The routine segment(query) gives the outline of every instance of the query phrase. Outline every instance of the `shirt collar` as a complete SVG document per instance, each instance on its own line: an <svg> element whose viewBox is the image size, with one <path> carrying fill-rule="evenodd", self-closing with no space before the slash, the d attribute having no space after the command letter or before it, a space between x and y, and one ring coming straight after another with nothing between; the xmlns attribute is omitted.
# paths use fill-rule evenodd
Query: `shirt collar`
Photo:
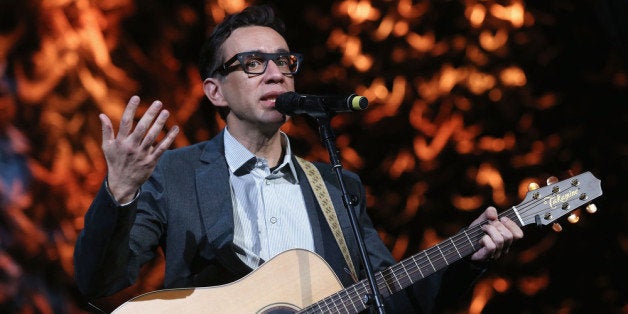
<svg viewBox="0 0 628 314"><path fill-rule="evenodd" d="M231 173L241 172L248 173L254 167L258 157L252 153L239 142L229 133L228 128L225 128L224 137L225 153L225 157ZM280 131L280 134L282 138L282 145L285 151L282 162L279 165L274 172L284 172L286 175L286 179L295 184L298 184L297 172L293 162L289 138L284 132Z"/></svg>

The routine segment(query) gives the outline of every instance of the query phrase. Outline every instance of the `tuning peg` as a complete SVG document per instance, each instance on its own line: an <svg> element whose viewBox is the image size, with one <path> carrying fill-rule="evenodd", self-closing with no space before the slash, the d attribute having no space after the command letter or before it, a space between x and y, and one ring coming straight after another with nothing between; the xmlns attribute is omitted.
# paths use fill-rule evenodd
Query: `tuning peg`
<svg viewBox="0 0 628 314"><path fill-rule="evenodd" d="M595 204L592 203L586 206L586 211L591 214L595 213L597 210L597 208Z"/></svg>
<svg viewBox="0 0 628 314"><path fill-rule="evenodd" d="M557 177L553 176L551 176L547 178L546 183L548 185L554 184L558 182L559 181Z"/></svg>
<svg viewBox="0 0 628 314"><path fill-rule="evenodd" d="M579 220L579 214L574 211L569 215L567 219L570 223L574 224L578 222Z"/></svg>
<svg viewBox="0 0 628 314"><path fill-rule="evenodd" d="M561 232L562 230L562 226L558 223L553 223L552 228L555 232Z"/></svg>
<svg viewBox="0 0 628 314"><path fill-rule="evenodd" d="M532 191L540 188L540 187L536 182L532 182L528 184L528 191Z"/></svg>

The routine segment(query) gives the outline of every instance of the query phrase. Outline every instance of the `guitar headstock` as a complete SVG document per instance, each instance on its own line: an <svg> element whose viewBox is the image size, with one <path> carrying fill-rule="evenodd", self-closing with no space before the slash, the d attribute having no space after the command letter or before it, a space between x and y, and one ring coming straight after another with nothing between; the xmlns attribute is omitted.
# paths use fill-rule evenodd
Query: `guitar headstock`
<svg viewBox="0 0 628 314"><path fill-rule="evenodd" d="M602 195L601 185L601 181L593 176L590 172L586 172L561 181L559 182L554 176L547 180L548 185L543 187L536 188L527 193L525 198L516 208L523 226L530 224L543 225L547 225L555 221L559 218L570 213L585 204Z"/></svg>

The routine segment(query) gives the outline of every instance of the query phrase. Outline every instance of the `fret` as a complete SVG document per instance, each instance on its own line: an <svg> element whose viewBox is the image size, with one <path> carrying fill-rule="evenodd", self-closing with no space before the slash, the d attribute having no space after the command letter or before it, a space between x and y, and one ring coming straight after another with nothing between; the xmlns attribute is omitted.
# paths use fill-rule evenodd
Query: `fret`
<svg viewBox="0 0 628 314"><path fill-rule="evenodd" d="M394 280L393 284L395 283L399 286L399 290L403 289L403 287L400 283L400 281L397 277L397 272L394 268L397 266L395 265L390 268L393 276L393 280Z"/></svg>
<svg viewBox="0 0 628 314"><path fill-rule="evenodd" d="M451 237L449 238L455 250L460 258L464 258L463 257L460 253L455 244L453 241L453 237Z"/></svg>
<svg viewBox="0 0 628 314"><path fill-rule="evenodd" d="M356 295L358 299L360 305L360 309L363 310L367 308L366 302L365 304L366 298L365 300L366 295L371 293L370 289L367 286L367 282L368 281L364 280L358 285L357 283L355 286ZM378 280L378 284L382 281ZM378 290L381 290L380 286L379 288L378 286Z"/></svg>
<svg viewBox="0 0 628 314"><path fill-rule="evenodd" d="M425 278L425 276L422 271L420 266L416 261L417 256L413 256L412 259L417 267L418 271L419 269L419 273L420 273L422 278Z"/></svg>
<svg viewBox="0 0 628 314"><path fill-rule="evenodd" d="M341 297L339 300L340 301L340 305L342 305L342 307L343 307L345 311L344 312L348 313L348 309L347 308L345 302L344 303Z"/></svg>
<svg viewBox="0 0 628 314"><path fill-rule="evenodd" d="M408 272L407 268L405 267L404 263L400 263L401 268L405 271L406 277L407 278L409 279L410 283L410 284L414 283L414 281Z"/></svg>
<svg viewBox="0 0 628 314"><path fill-rule="evenodd" d="M384 285L389 294L389 295L394 293L394 292L389 285L389 281L385 279L384 271L385 272L391 271L391 269L389 268L379 273L380 276L381 277L377 279L378 282L382 282Z"/></svg>
<svg viewBox="0 0 628 314"><path fill-rule="evenodd" d="M443 257L443 261L444 260L446 265L450 265L449 264L444 254L439 245L435 246L437 247L439 252L440 252Z"/></svg>
<svg viewBox="0 0 628 314"><path fill-rule="evenodd" d="M423 252L426 258L434 270L435 272L436 270L436 269L433 264L428 255L427 254L427 250L423 251Z"/></svg>
<svg viewBox="0 0 628 314"><path fill-rule="evenodd" d="M355 313L359 312L359 310L356 306L354 302L354 299L350 297L347 299L350 301L350 305L351 305ZM348 293L347 293L347 294L351 295ZM355 286L354 289L355 291Z"/></svg>
<svg viewBox="0 0 628 314"><path fill-rule="evenodd" d="M477 251L476 250L475 246L473 242L470 238L467 232L467 229L466 229L464 230L463 231L463 232L467 238L469 242L470 243L473 250L473 251Z"/></svg>

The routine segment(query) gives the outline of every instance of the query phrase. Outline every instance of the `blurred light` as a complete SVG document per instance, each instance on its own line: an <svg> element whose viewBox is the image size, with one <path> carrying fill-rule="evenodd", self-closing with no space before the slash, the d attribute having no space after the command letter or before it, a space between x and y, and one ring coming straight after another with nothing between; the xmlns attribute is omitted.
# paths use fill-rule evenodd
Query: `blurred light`
<svg viewBox="0 0 628 314"><path fill-rule="evenodd" d="M406 40L411 47L420 52L426 52L430 50L434 47L435 37L433 33L428 33L424 35L420 35L413 32L409 32L406 37Z"/></svg>
<svg viewBox="0 0 628 314"><path fill-rule="evenodd" d="M431 142L428 144L425 138L419 135L414 138L414 151L416 156L423 161L430 161L435 159L440 153L448 142L454 131L462 127L463 124L461 115L452 115L451 118L443 122L437 130Z"/></svg>
<svg viewBox="0 0 628 314"><path fill-rule="evenodd" d="M406 234L400 234L395 241L393 246L391 250L391 254L398 260L401 260L405 254L407 250L408 246L408 235Z"/></svg>
<svg viewBox="0 0 628 314"><path fill-rule="evenodd" d="M484 73L474 70L469 75L467 81L467 86L471 92L477 95L480 95L493 88L496 84L496 80L494 76L490 74Z"/></svg>
<svg viewBox="0 0 628 314"><path fill-rule="evenodd" d="M483 66L489 63L489 57L478 47L474 45L469 45L466 50L466 57L474 63L479 66Z"/></svg>
<svg viewBox="0 0 628 314"><path fill-rule="evenodd" d="M508 39L509 35L507 30L503 29L499 29L494 35L491 31L485 30L480 33L479 40L480 44L482 48L488 51L493 51L497 50L505 45Z"/></svg>
<svg viewBox="0 0 628 314"><path fill-rule="evenodd" d="M510 282L503 278L499 277L492 281L493 290L494 289L500 293L505 293L510 287Z"/></svg>
<svg viewBox="0 0 628 314"><path fill-rule="evenodd" d="M338 13L348 15L352 19L354 23L358 24L368 20L373 21L377 20L380 16L380 12L376 8L372 7L370 1L366 0L354 1L348 0L342 2L338 7Z"/></svg>
<svg viewBox="0 0 628 314"><path fill-rule="evenodd" d="M398 3L397 9L399 13L403 18L410 19L416 19L425 14L428 9L430 5L429 1L424 2L420 2L414 5L413 5L411 0L399 0Z"/></svg>
<svg viewBox="0 0 628 314"><path fill-rule="evenodd" d="M517 285L520 291L526 295L531 296L535 295L548 286L549 282L549 278L546 274L542 274L535 277L531 276L525 277L520 280Z"/></svg>
<svg viewBox="0 0 628 314"><path fill-rule="evenodd" d="M504 182L500 172L494 167L489 163L482 163L477 171L476 180L479 185L486 185L491 187L493 191L493 200L496 204L501 205L505 203L507 199L505 193L504 186Z"/></svg>
<svg viewBox="0 0 628 314"><path fill-rule="evenodd" d="M586 206L586 210L588 213L593 214L597 212L597 208L595 204L590 204Z"/></svg>
<svg viewBox="0 0 628 314"><path fill-rule="evenodd" d="M488 94L490 100L494 102L499 102L502 98L502 91L498 88L493 88L495 89L491 89Z"/></svg>
<svg viewBox="0 0 628 314"><path fill-rule="evenodd" d="M520 1L515 1L509 6L504 6L497 4L493 4L490 8L490 13L497 18L503 20L509 21L513 27L518 28L522 27L524 23L524 13L525 13L523 5Z"/></svg>
<svg viewBox="0 0 628 314"><path fill-rule="evenodd" d="M379 25L379 26L374 33L372 37L374 41L381 41L388 37L391 33L395 24L394 18L390 15L386 15L382 20Z"/></svg>
<svg viewBox="0 0 628 314"><path fill-rule="evenodd" d="M405 21L398 21L394 24L393 31L393 35L395 35L397 37L401 37L407 34L409 30L409 26L407 22Z"/></svg>
<svg viewBox="0 0 628 314"><path fill-rule="evenodd" d="M452 195L452 203L454 207L462 211L473 211L478 209L482 205L484 201L483 197L478 195L474 196L470 196Z"/></svg>
<svg viewBox="0 0 628 314"><path fill-rule="evenodd" d="M372 66L373 62L373 58L370 56L362 54L356 56L353 66L354 64L355 69L361 72L365 72L369 70Z"/></svg>
<svg viewBox="0 0 628 314"><path fill-rule="evenodd" d="M406 200L406 205L403 213L403 217L407 219L411 219L416 217L416 213L421 205L423 204L425 196L424 196L429 186L424 182L420 181L413 185L411 192Z"/></svg>
<svg viewBox="0 0 628 314"><path fill-rule="evenodd" d="M465 14L467 18L473 27L477 28L481 26L481 25L485 19L486 15L486 8L481 4L474 4L476 5L468 6L465 11Z"/></svg>
<svg viewBox="0 0 628 314"><path fill-rule="evenodd" d="M500 75L500 79L503 84L507 86L525 86L527 82L525 73L522 69L516 66L511 66L501 71Z"/></svg>
<svg viewBox="0 0 628 314"><path fill-rule="evenodd" d="M537 104L539 109L548 109L554 107L557 103L557 97L555 93L550 92L543 95L537 99Z"/></svg>
<svg viewBox="0 0 628 314"><path fill-rule="evenodd" d="M389 174L391 178L396 179L400 177L402 173L412 171L415 167L415 162L414 155L409 152L405 150L403 150L398 153L396 158L389 170Z"/></svg>
<svg viewBox="0 0 628 314"><path fill-rule="evenodd" d="M249 5L247 1L241 0L218 0L218 6L224 9L227 14L232 14L238 12L242 10Z"/></svg>
<svg viewBox="0 0 628 314"><path fill-rule="evenodd" d="M468 314L479 314L483 312L483 309L486 305L488 301L492 298L493 294L491 279L486 279L478 282L473 289L473 294L472 299L469 305Z"/></svg>

